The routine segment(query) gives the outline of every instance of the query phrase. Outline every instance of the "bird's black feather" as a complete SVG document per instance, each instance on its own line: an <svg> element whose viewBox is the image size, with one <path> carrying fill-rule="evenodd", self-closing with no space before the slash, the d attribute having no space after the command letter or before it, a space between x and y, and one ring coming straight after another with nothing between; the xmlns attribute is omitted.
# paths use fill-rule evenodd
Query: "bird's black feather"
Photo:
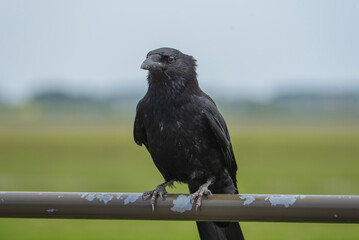
<svg viewBox="0 0 359 240"><path fill-rule="evenodd" d="M141 114L136 114L134 125L134 132L133 130L134 138L135 142L139 145L142 146L143 143L146 147L147 146L147 142L146 131L143 124L143 120L141 118ZM141 102L139 102L137 107L136 112L141 108Z"/></svg>
<svg viewBox="0 0 359 240"><path fill-rule="evenodd" d="M230 175L234 183L236 183L236 178L237 166L234 155L232 145L230 141L230 138L227 127L222 116L221 115L218 111L204 111L204 113L208 121L210 128L214 134L215 137L217 141L221 148L224 158L224 164Z"/></svg>

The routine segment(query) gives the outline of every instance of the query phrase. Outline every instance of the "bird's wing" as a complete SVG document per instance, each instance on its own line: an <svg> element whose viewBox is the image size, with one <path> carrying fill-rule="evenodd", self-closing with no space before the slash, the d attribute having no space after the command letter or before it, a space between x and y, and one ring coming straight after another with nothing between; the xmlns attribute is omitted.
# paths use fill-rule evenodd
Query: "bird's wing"
<svg viewBox="0 0 359 240"><path fill-rule="evenodd" d="M137 106L136 111L136 115L134 125L134 129L133 131L134 135L134 139L137 144L141 146L142 146L143 143L147 148L147 138L145 129L142 118L142 110L141 108L142 102L140 101Z"/></svg>
<svg viewBox="0 0 359 240"><path fill-rule="evenodd" d="M203 112L216 139L220 147L224 157L224 164L235 184L236 182L236 176L237 166L228 130L225 122L222 116L219 112L213 100L206 96L207 98L205 105L206 106Z"/></svg>

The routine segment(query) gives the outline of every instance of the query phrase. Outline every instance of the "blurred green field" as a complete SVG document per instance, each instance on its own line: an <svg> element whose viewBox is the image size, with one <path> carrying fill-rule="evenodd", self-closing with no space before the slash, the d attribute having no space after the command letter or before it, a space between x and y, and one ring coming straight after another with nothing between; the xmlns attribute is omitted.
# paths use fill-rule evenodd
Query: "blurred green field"
<svg viewBox="0 0 359 240"><path fill-rule="evenodd" d="M132 123L125 121L91 122L75 122L8 121L0 123L0 191L57 191L100 192L141 192L152 189L163 180L145 149L138 146L132 141ZM327 124L255 124L230 122L229 127L239 167L238 176L240 193L323 194L359 194L359 125ZM116 239L199 239L194 222L186 222L103 220L9 219L0 219L0 239ZM246 239L359 239L359 225L351 224L268 223L253 223L246 222L241 223ZM169 192L187 192L186 185L176 183L176 187Z"/></svg>

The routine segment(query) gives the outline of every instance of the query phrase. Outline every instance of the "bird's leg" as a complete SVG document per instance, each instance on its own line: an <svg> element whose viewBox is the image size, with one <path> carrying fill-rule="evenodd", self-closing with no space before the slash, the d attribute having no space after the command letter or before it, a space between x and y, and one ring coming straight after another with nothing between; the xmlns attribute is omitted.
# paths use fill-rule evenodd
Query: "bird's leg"
<svg viewBox="0 0 359 240"><path fill-rule="evenodd" d="M215 182L215 177L210 177L205 184L201 185L197 191L191 196L191 201L194 201L195 199L196 205L196 212L200 206L201 208L202 200L203 195L212 195L211 191L208 188L209 186Z"/></svg>
<svg viewBox="0 0 359 240"><path fill-rule="evenodd" d="M152 212L153 211L155 210L155 205L157 197L160 196L163 200L163 195L167 194L166 187L169 185L173 184L173 180L169 181L167 181L157 186L154 190L150 191L147 191L142 194L142 199L145 200L149 199L151 197Z"/></svg>

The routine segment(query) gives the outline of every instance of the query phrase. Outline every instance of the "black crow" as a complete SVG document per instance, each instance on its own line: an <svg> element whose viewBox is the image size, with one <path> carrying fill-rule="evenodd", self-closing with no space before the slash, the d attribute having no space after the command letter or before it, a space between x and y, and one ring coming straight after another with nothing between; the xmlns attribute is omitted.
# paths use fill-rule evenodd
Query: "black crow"
<svg viewBox="0 0 359 240"><path fill-rule="evenodd" d="M151 155L155 164L166 181L159 185L152 191L143 193L143 199L151 198L152 209L154 209L156 198L167 193L165 187L176 181L187 183L197 210L201 205L202 196L214 193L237 194L236 177L237 167L227 127L213 100L201 90L198 84L196 70L196 61L193 57L171 48L161 48L148 52L146 60L141 64L142 69L149 70L148 77L148 90L146 94L137 106L134 128L134 140L139 145L145 145ZM235 222L196 222L201 239L244 239L239 224Z"/></svg>

